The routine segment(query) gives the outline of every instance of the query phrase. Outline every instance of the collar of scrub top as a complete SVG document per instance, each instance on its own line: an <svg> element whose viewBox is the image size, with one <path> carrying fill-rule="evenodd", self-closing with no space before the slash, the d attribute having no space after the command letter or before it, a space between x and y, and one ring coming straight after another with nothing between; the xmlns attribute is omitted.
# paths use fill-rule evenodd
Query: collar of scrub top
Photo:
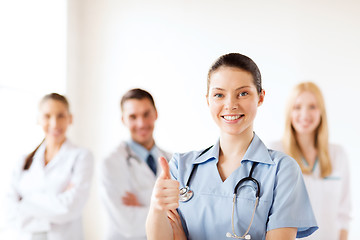
<svg viewBox="0 0 360 240"><path fill-rule="evenodd" d="M262 163L267 164L275 164L271 158L269 154L268 148L265 145L255 133L254 132L254 136L241 162L245 161L249 161ZM215 145L206 152L196 159L194 160L193 164L200 164L211 160L218 159L220 146L220 140L218 139Z"/></svg>
<svg viewBox="0 0 360 240"><path fill-rule="evenodd" d="M149 151L141 145L133 140L131 139L127 141L127 143L132 151L137 154L136 155L136 156L143 161L146 162L146 160L149 154L150 154L155 158L153 159L157 160L159 154L158 153L158 149L155 143L154 145L150 151ZM155 162L157 162L156 160Z"/></svg>
<svg viewBox="0 0 360 240"><path fill-rule="evenodd" d="M313 174L318 164L318 158L316 158L312 169L311 170L311 171ZM302 162L307 166L309 166L309 164L306 160L305 158L301 158Z"/></svg>
<svg viewBox="0 0 360 240"><path fill-rule="evenodd" d="M254 132L254 136L241 162L245 161L249 161L272 165L275 164L271 158L268 149L265 145L260 139ZM202 164L214 160L218 161L220 145L220 140L218 139L216 143L213 147L209 148L210 149L202 154L200 154L204 151L199 151L197 155L195 160L192 162L192 166L188 167L185 174L184 173L185 180L182 187L189 187L191 179L193 170L197 165Z"/></svg>
<svg viewBox="0 0 360 240"><path fill-rule="evenodd" d="M256 134L254 132L254 136L241 162L246 161L252 161L253 163L250 173L249 177L252 177L253 168L258 164L254 164L256 163L270 164L271 165L275 164L271 158L268 149ZM217 160L219 155L220 143L219 139L214 146L199 153L197 158L194 160L193 165L201 164L211 160ZM233 220L234 216L234 206L233 204L232 220L232 224L233 234L227 232L225 236L240 239L252 239L248 233L250 229L255 212L259 195L258 196L260 189L258 184L257 200L255 204L254 210L250 224L246 232L241 236L236 235L234 228L234 224ZM192 191L189 188L191 173L196 166L190 167L190 173L188 173L188 178L186 185L187 191ZM239 184L242 180L235 187L234 193L236 196L236 189ZM233 202L235 205L235 196Z"/></svg>

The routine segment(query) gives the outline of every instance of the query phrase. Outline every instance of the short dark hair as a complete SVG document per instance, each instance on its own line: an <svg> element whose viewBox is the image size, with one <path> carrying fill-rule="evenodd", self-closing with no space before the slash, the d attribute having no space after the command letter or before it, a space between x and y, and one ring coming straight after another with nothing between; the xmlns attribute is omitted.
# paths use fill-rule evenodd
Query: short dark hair
<svg viewBox="0 0 360 240"><path fill-rule="evenodd" d="M142 89L138 88L133 88L135 89L131 89L124 94L120 102L121 111L122 109L123 111L123 106L126 101L131 99L135 99L139 100L144 99L148 99L156 110L156 108L154 100L151 94L148 92Z"/></svg>
<svg viewBox="0 0 360 240"><path fill-rule="evenodd" d="M250 73L251 74L253 78L254 84L256 86L258 93L260 93L262 89L262 84L260 71L258 67L252 59L246 56L239 53L231 53L220 56L214 63L213 63L209 70L207 80L207 95L209 91L210 80L211 74L223 66L227 67L231 67L238 68L245 71Z"/></svg>

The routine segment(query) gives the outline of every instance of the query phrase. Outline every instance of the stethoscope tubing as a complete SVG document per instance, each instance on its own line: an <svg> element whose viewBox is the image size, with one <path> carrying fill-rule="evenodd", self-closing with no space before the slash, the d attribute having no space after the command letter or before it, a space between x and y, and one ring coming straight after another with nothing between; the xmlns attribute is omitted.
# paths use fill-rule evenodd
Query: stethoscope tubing
<svg viewBox="0 0 360 240"><path fill-rule="evenodd" d="M250 172L248 176L241 179L236 185L234 189L233 199L232 218L231 216L232 230L232 234L228 232L225 237L229 237L239 239L251 239L251 236L248 234L250 230L252 223L254 219L256 209L259 201L260 195L260 185L258 181L254 178L252 176L253 173L255 168L258 164L258 162L253 162ZM242 184L247 181L252 181L256 186L256 199L250 223L247 229L244 234L240 236L235 233L234 220L235 205L236 203L237 191ZM185 186L186 187L184 187L180 189L180 193L179 200L182 202L186 202L190 200L193 196L194 194L192 190L190 188L190 183L194 173L197 169L198 168L198 164L194 164L194 166L191 171L190 175ZM212 146L202 152L198 157L199 157L204 153L209 150Z"/></svg>

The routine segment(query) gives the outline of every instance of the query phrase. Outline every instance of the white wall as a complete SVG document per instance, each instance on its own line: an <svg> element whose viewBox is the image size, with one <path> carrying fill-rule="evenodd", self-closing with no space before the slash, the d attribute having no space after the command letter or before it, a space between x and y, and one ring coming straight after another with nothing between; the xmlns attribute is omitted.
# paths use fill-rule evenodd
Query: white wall
<svg viewBox="0 0 360 240"><path fill-rule="evenodd" d="M0 154L0 239L11 240L13 235L6 226L4 197L9 185L14 164L22 155L33 150L43 140L43 133L37 122L38 102L43 95L55 91L64 94L66 89L66 42L67 30L66 26L67 20L66 1L29 0L13 0L11 1L0 1L0 114Z"/></svg>
<svg viewBox="0 0 360 240"><path fill-rule="evenodd" d="M74 142L91 149L99 162L128 133L120 124L119 103L121 95L131 87L141 87L147 89L154 95L159 111L159 119L157 123L156 138L159 145L171 151L185 151L202 148L212 144L217 137L217 130L208 113L205 100L206 74L209 66L219 55L229 52L241 52L253 58L262 72L266 99L257 116L255 130L265 142L280 138L282 133L284 103L290 88L299 81L312 80L321 86L326 99L330 125L331 140L345 146L351 161L353 197L353 203L360 202L359 190L355 186L360 177L356 170L360 167L356 157L360 155L356 137L360 135L359 123L360 119L356 96L360 88L357 69L360 63L360 34L358 24L360 20L360 2L354 0L314 1L305 0L299 1L238 1L172 1L70 0L68 4L68 72L67 91L74 114L74 123L70 135ZM33 15L22 18L30 7L22 1L22 8L18 8L19 1L12 1L11 9L0 8L1 26L8 30L1 39L1 53L9 52L9 56L0 58L1 69L0 84L4 84L4 76L30 76L29 81L19 84L27 91L32 84L38 84L37 76L52 79L62 79L61 62L37 72L31 71L35 68L10 68L6 66L17 66L20 60L28 59L22 65L47 63L30 58L38 53L32 46L37 43L56 42L56 35L64 29L54 23L46 29L12 37L13 31L33 22L34 26L39 26L56 13L40 19ZM86 240L102 239L104 227L103 214L97 195L96 174L92 194L85 213ZM354 204L352 228L350 234L352 240L360 239L360 207ZM48 86L31 97L26 106L32 106L45 91L63 91L65 85L48 82ZM12 122L9 108L3 103L1 110L7 120L1 122L1 126L9 126ZM28 39L29 46L15 45L20 38ZM29 119L25 118L17 124L24 129ZM14 107L20 111L27 108L15 103ZM8 147L6 139L2 139L0 146ZM60 44L47 53L61 50ZM30 125L36 127L33 113L29 118L33 119ZM54 37L44 42L39 41L49 36ZM16 125L12 125L13 133L18 132ZM15 149L16 141L14 136L14 142L9 149ZM13 52L19 52L19 57L15 58ZM8 149L0 148L3 154ZM33 129L28 133L39 132ZM16 95L7 94L14 99ZM2 165L7 159L1 159ZM57 55L60 60L64 55ZM44 6L44 0L39 7Z"/></svg>

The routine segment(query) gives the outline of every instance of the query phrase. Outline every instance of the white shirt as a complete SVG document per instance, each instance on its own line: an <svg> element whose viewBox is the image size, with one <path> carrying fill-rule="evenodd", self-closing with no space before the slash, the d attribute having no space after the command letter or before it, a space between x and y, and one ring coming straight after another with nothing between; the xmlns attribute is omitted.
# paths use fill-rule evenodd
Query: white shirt
<svg viewBox="0 0 360 240"><path fill-rule="evenodd" d="M161 171L160 166L157 166L157 176L155 176L145 161L149 152L144 148L132 141L128 142L122 142L100 165L100 195L107 214L108 219L107 223L106 240L119 240L123 239L142 240L146 240L145 222L149 210L151 195L157 177ZM122 199L126 192L131 192L137 196L138 200L142 206L127 206L123 204ZM154 146L150 152L153 156L157 164L158 157L163 156L169 161L171 157L170 154Z"/></svg>
<svg viewBox="0 0 360 240"><path fill-rule="evenodd" d="M329 144L329 153L332 166L332 171L331 175L325 178L321 178L320 173L320 167L318 162L315 163L312 174L304 174L304 179L313 209L319 228L314 234L304 239L311 240L334 239L339 239L341 229L348 230L351 218L350 214L351 210L350 179L350 174L348 158L345 152L341 146L333 144ZM272 144L273 148L284 152L284 150L280 141Z"/></svg>
<svg viewBox="0 0 360 240"><path fill-rule="evenodd" d="M44 142L35 153L31 167L27 170L23 170L25 160L26 156L21 159L16 166L13 175L11 188L7 196L9 219L10 223L18 229L19 233L18 239L25 240L32 239L33 233L47 233L47 240L83 240L82 223L81 217L83 208L88 197L90 188L93 171L93 156L88 150L74 146L69 140L65 140L59 151L51 161L45 167L44 154L46 149Z"/></svg>

